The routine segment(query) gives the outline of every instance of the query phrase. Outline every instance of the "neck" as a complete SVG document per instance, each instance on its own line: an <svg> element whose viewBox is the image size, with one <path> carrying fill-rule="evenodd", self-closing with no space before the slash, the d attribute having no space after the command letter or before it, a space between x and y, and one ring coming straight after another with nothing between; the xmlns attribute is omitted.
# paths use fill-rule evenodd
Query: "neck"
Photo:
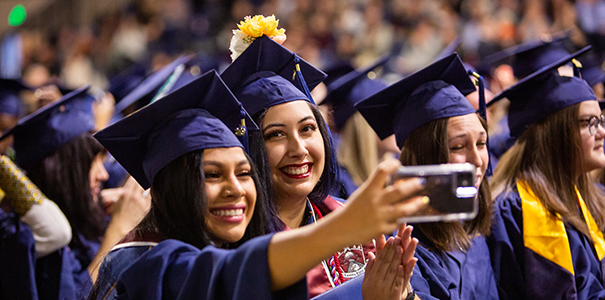
<svg viewBox="0 0 605 300"><path fill-rule="evenodd" d="M280 220L286 224L290 229L294 229L300 227L305 211L307 198L305 197L298 199L294 199L290 198L286 199L282 198L278 199L279 215Z"/></svg>

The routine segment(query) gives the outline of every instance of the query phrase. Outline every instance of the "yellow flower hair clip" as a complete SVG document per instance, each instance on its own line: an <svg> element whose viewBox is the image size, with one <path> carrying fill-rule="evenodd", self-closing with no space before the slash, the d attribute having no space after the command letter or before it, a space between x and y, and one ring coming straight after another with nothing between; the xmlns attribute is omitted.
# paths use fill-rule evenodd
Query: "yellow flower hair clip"
<svg viewBox="0 0 605 300"><path fill-rule="evenodd" d="M234 36L232 37L230 45L231 57L233 61L258 37L265 35L272 39L281 45L286 40L285 29L281 28L277 28L279 22L274 15L267 17L260 15L256 15L253 17L248 16L237 25L239 29L233 31Z"/></svg>

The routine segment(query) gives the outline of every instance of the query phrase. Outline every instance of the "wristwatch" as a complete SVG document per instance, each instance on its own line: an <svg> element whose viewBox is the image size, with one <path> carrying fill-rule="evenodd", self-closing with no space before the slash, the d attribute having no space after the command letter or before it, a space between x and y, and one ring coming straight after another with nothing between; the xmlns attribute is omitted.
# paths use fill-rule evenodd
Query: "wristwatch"
<svg viewBox="0 0 605 300"><path fill-rule="evenodd" d="M408 284L408 288L407 286L408 292L406 298L403 300L411 300L415 299L416 294L415 293L415 292L410 284Z"/></svg>

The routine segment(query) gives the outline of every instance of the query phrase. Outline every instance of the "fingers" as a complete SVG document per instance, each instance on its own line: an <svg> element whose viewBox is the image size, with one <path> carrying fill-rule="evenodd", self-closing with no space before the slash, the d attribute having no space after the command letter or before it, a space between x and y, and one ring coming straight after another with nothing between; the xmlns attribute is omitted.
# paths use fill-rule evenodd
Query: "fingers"
<svg viewBox="0 0 605 300"><path fill-rule="evenodd" d="M412 240L411 236L413 229L413 227L411 226L406 226L405 223L402 225L404 229L398 231L398 235L401 239L402 240L402 244L401 244L404 251L408 248L409 245Z"/></svg>
<svg viewBox="0 0 605 300"><path fill-rule="evenodd" d="M384 215L385 218L391 222L396 222L400 218L413 215L429 203L428 197L421 196L417 196L406 202L398 203L392 205L392 208L387 211Z"/></svg>
<svg viewBox="0 0 605 300"><path fill-rule="evenodd" d="M377 188L381 188L385 185L387 178L401 166L401 164L398 160L394 159L389 159L379 164L377 169L372 175L366 182L368 182L368 187Z"/></svg>
<svg viewBox="0 0 605 300"><path fill-rule="evenodd" d="M406 266L405 265L414 258L413 256L415 252L418 243L418 239L414 238L408 243L408 244L406 248L403 249L404 252L402 256L402 265Z"/></svg>
<svg viewBox="0 0 605 300"><path fill-rule="evenodd" d="M419 192L424 189L424 179L416 178L411 178L407 179L399 180L394 184L389 186L384 189L384 193L377 203L380 205L391 204L395 204L408 201L418 196Z"/></svg>
<svg viewBox="0 0 605 300"><path fill-rule="evenodd" d="M384 235L379 235L381 236L377 239L376 240L376 254L378 255L382 250L385 246L386 243L386 239Z"/></svg>

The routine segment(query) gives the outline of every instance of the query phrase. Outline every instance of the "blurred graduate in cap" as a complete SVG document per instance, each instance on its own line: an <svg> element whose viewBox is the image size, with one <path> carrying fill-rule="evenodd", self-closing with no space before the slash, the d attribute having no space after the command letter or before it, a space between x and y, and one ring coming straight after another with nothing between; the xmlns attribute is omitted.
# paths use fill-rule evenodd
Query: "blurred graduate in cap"
<svg viewBox="0 0 605 300"><path fill-rule="evenodd" d="M394 157L399 153L393 137L381 142L372 129L354 107L355 103L381 90L387 86L382 79L377 78L378 69L389 61L390 56L385 56L380 59L370 66L359 70L354 70L339 78L332 83L328 85L328 93L322 102L320 106L327 105L331 113L332 125L332 131L338 134L337 152L339 164L339 181L343 186L344 190L341 194L343 198L347 198L361 184L365 181L374 170L385 154Z"/></svg>
<svg viewBox="0 0 605 300"><path fill-rule="evenodd" d="M564 32L552 35L548 34L543 35L542 39L531 41L518 45L509 48L485 57L484 61L494 67L504 64L509 64L512 68L515 79L520 80L534 72L569 55L568 46L570 42L569 36L570 32ZM510 135L508 128L508 118L505 117L505 113L494 112L494 115L498 117L503 116L500 119L491 121L490 130L490 155L495 158L492 162L495 169L499 159L513 144L515 141ZM570 76L574 74L570 63L560 67L566 73ZM499 102L493 102L499 104L490 106L492 110L502 111L507 109Z"/></svg>
<svg viewBox="0 0 605 300"><path fill-rule="evenodd" d="M159 99L169 93L190 82L194 79L202 75L202 73L217 67L202 54L196 55L183 55L161 69L153 73L143 80L134 75L126 78L140 82L121 98L116 105L112 123L117 121L155 100ZM105 162L105 166L110 176L104 187L112 188L120 186L127 177L127 173L121 165L110 155Z"/></svg>
<svg viewBox="0 0 605 300"><path fill-rule="evenodd" d="M413 234L420 242L415 254L419 261L411 279L411 285L420 299L497 299L498 297L487 245L484 238L489 232L491 213L491 196L488 182L485 177L489 162L487 146L487 124L481 119L465 96L476 90L457 54L453 53L354 105L382 139L395 134L397 144L401 149L400 161L405 165L421 165L451 163L472 163L476 168L479 210L474 220L415 224Z"/></svg>
<svg viewBox="0 0 605 300"><path fill-rule="evenodd" d="M101 206L99 197L101 183L108 178L102 162L105 149L91 136L94 125L93 116L79 109L83 104L91 102L87 87L69 93L57 102L46 106L38 111L23 118L15 126L3 133L2 139L12 135L14 139L14 147L17 165L25 170L32 182L37 185L44 194L55 201L70 222L72 233L72 239L69 246L38 260L37 265L38 287L52 298L74 298L92 286L90 279L96 275L96 266L112 245L119 240L119 235L124 234L134 227L137 218L142 218L141 212L137 215L132 210L122 214L120 209L116 209L109 224ZM122 201L120 207L125 210L128 206Z"/></svg>
<svg viewBox="0 0 605 300"><path fill-rule="evenodd" d="M590 86L578 77L561 74L559 68L591 48L587 47L551 64L530 75L496 96L492 102L505 98L510 100L508 119L511 136L517 141L501 159L492 181L496 206L488 241L496 280L501 298L506 299L605 299L603 271L603 259L605 255L605 243L601 232L605 226L605 202L587 173L592 170L605 167L605 156L603 152L603 141L605 137L604 121L596 98Z"/></svg>
<svg viewBox="0 0 605 300"><path fill-rule="evenodd" d="M603 63L595 53L592 51L578 59L582 65L580 72L581 74L581 78L585 80L593 90L598 101L603 101L605 96L605 72L603 68Z"/></svg>
<svg viewBox="0 0 605 300"><path fill-rule="evenodd" d="M305 273L324 257L344 246L360 242L385 230L397 228L394 215L406 215L417 210L421 204L420 199L399 203L420 189L419 182L412 180L390 188L384 188L385 175L394 172L398 164L382 165L382 175L375 176L376 184L367 187L338 215L328 217L316 226L258 237L272 230L269 205L254 167L241 141L247 139L248 130L256 130L255 125L217 74L212 71L94 135L136 179L143 188L151 187L152 207L149 213L132 234L135 240L148 242L144 244L133 243L118 245L103 264L102 279L106 271L113 274L112 266L127 266L118 277L114 288L106 284L101 285L101 291L111 290L120 299L194 299L307 299ZM357 214L369 214L375 218L358 224L354 220ZM333 233L343 237L323 242L324 237ZM126 260L138 257L130 266ZM393 212L387 212L393 204Z"/></svg>
<svg viewBox="0 0 605 300"><path fill-rule="evenodd" d="M250 142L251 157L259 169L263 187L267 192L284 229L294 229L311 224L316 224L320 219L343 206L343 202L328 195L337 185L338 165L328 127L309 92L325 78L325 74L276 42L285 40L284 29L277 29L277 22L274 17L255 16L240 23L239 30L235 30L231 46L233 62L221 75L227 85L259 126L260 132L252 132ZM364 272L369 253L375 251L374 244L357 244L338 251L306 274L310 297L318 295ZM266 30L257 32L253 28L262 28Z"/></svg>

